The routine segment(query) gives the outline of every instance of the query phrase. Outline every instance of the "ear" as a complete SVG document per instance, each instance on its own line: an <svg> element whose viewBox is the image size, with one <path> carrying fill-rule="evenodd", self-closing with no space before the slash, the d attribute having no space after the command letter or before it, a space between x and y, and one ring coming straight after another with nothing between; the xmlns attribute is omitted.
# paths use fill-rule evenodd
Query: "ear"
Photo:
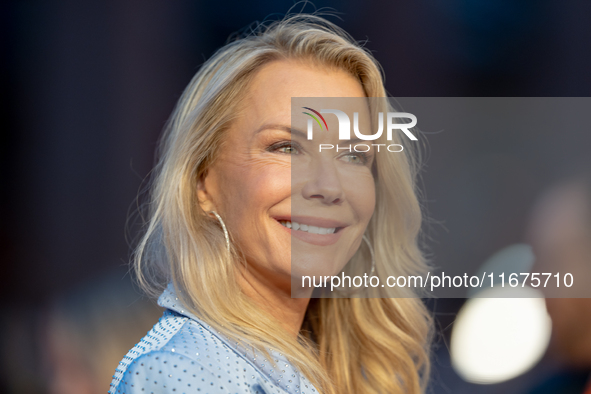
<svg viewBox="0 0 591 394"><path fill-rule="evenodd" d="M199 179L197 186L197 194L198 202L204 212L209 212L215 210L215 206L213 202L210 194L207 187L208 182L207 181L207 173Z"/></svg>

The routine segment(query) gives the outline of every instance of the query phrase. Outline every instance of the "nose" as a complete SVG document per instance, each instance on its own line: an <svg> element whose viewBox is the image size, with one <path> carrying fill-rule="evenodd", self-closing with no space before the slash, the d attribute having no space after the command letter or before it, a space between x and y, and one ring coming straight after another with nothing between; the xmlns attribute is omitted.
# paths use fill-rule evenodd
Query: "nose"
<svg viewBox="0 0 591 394"><path fill-rule="evenodd" d="M329 160L318 160L309 173L309 177L302 190L303 196L306 200L317 199L327 205L338 205L344 201L344 194L343 189L336 166Z"/></svg>

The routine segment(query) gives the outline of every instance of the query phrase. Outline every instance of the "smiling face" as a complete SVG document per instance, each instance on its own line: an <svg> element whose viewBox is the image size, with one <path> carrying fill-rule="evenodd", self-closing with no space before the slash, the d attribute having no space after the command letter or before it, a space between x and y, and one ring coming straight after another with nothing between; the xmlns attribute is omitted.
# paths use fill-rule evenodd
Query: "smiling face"
<svg viewBox="0 0 591 394"><path fill-rule="evenodd" d="M358 249L363 235L375 208L375 185L371 169L374 158L372 151L365 153L330 150L319 152L319 143L349 145L351 141L339 141L336 133L317 133L312 141L292 127L291 97L366 97L361 84L345 71L324 68L307 63L282 60L268 63L256 73L241 104L240 116L226 132L219 154L199 184L198 197L204 211L216 210L223 219L234 242L244 254L250 271L259 282L289 290L292 276L329 274L337 274Z"/></svg>

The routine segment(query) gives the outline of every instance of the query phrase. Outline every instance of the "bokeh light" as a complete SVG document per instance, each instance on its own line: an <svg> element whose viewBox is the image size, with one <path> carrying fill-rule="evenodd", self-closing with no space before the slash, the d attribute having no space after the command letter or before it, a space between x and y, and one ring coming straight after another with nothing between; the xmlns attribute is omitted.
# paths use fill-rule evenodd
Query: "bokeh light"
<svg viewBox="0 0 591 394"><path fill-rule="evenodd" d="M499 287L484 289L477 298L469 299L459 312L451 337L451 354L452 364L457 373L465 380L472 383L487 384L499 383L518 376L530 369L540 360L548 346L551 332L551 321L546 311L543 296L539 291L529 287Z"/></svg>

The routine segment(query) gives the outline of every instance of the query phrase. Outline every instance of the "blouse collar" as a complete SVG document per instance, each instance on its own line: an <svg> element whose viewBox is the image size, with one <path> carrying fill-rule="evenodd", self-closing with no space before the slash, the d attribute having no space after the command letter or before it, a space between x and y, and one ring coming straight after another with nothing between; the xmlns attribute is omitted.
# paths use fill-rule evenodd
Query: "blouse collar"
<svg viewBox="0 0 591 394"><path fill-rule="evenodd" d="M231 340L210 326L191 312L187 310L178 297L174 286L171 282L158 299L158 305L183 315L195 321L209 331L227 346L234 351L263 375L273 384L278 386L289 393L311 392L313 393L317 392L309 380L304 376L289 362L285 356L271 349L267 349L275 364L274 366L259 350L247 349L235 341Z"/></svg>

